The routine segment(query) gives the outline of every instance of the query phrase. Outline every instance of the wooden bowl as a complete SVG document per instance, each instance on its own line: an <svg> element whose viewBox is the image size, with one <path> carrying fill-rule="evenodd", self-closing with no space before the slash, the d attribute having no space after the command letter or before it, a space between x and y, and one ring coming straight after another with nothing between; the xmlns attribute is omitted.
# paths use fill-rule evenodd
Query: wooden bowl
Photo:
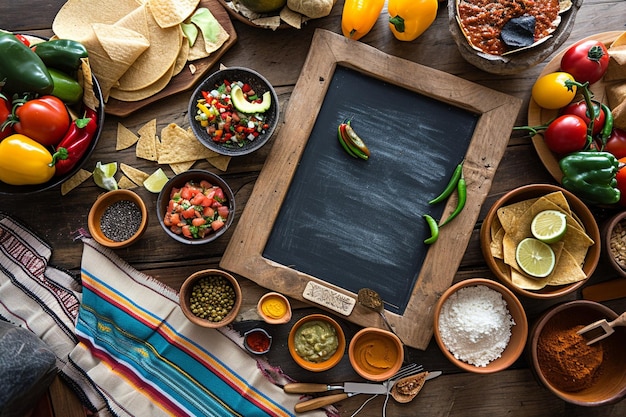
<svg viewBox="0 0 626 417"><path fill-rule="evenodd" d="M389 379L398 372L401 367L404 360L404 349L401 340L394 334L386 330L372 327L366 327L357 332L349 343L349 356L350 362L354 370L362 377L371 381L383 381Z"/></svg>
<svg viewBox="0 0 626 417"><path fill-rule="evenodd" d="M528 334L528 324L526 315L523 307L518 299L513 292L501 284L492 280L480 278L475 278L462 281L454 285L444 292L436 304L434 312L434 334L436 341L444 355L448 360L461 369L470 372L482 374L487 374L501 371L509 367L519 358L523 351L525 346ZM511 328L511 335L506 348L502 351L501 356L490 362L485 366L476 366L457 358L447 347L442 338L442 327L440 321L440 316L445 303L462 288L475 287L480 285L485 286L500 293L507 306L509 313L515 324Z"/></svg>
<svg viewBox="0 0 626 417"><path fill-rule="evenodd" d="M595 377L588 383L581 381L578 387L585 387L577 392L566 391L568 387L547 372L556 365L552 362L555 353L553 349L548 352L542 352L542 346L549 346L539 342L541 338L547 338L551 332L568 332L577 326L585 326L599 320L604 319L611 321L617 318L618 314L602 304L586 300L577 300L558 305L545 312L533 325L528 342L528 352L533 371L540 383L556 396L569 403L581 406L602 406L618 402L626 396L626 357L623 353L626 342L626 327L615 327L615 333L599 342L602 348L602 358ZM566 364L567 357L558 360L559 363ZM577 363L579 349L575 353Z"/></svg>
<svg viewBox="0 0 626 417"><path fill-rule="evenodd" d="M462 57L469 63L482 70L493 74L502 75L516 74L532 67L542 62L564 43L569 36L575 22L575 17L584 0L572 0L572 5L569 10L561 14L561 22L552 36L544 42L531 48L504 56L494 55L478 51L471 46L462 31L457 20L457 10L456 6L457 0L449 0L448 5L448 17L449 29Z"/></svg>
<svg viewBox="0 0 626 417"><path fill-rule="evenodd" d="M602 251L604 260L605 260L621 278L626 278L626 211L622 211L615 214L604 222L601 229L602 241ZM621 238L616 236L616 239L621 242L624 247L622 254L622 260L618 263L616 248L612 248L613 235L621 232L622 229L625 233ZM619 228L617 231L616 228L619 224Z"/></svg>
<svg viewBox="0 0 626 417"><path fill-rule="evenodd" d="M302 318L295 323L290 332L288 338L288 347L290 355L296 363L304 369L314 372L318 372L325 371L333 367L339 363L344 355L346 344L345 334L339 323L330 317L322 314L312 314ZM299 328L303 325L315 321L321 321L333 327L335 331L338 341L338 345L336 350L333 355L326 360L321 362L314 362L307 360L300 356L296 350L296 335Z"/></svg>
<svg viewBox="0 0 626 417"><path fill-rule="evenodd" d="M593 215L584 203L573 194L559 186L548 184L534 184L520 187L507 193L493 204L482 224L480 232L480 240L482 252L486 262L492 272L498 280L518 294L531 298L542 299L552 299L564 296L575 291L585 284L597 267L601 252L600 234L598 226ZM575 216L580 220L587 234L595 242L588 250L582 269L586 276L583 280L566 285L554 286L547 286L540 290L534 291L523 289L513 284L509 275L501 269L502 264L501 260L497 260L492 256L490 248L491 238L491 225L497 218L497 210L504 206L525 200L544 196L555 191L562 192Z"/></svg>
<svg viewBox="0 0 626 417"><path fill-rule="evenodd" d="M106 192L100 195L93 204L88 216L88 228L91 235L97 242L106 247L117 249L126 247L136 242L143 234L147 228L148 220L148 215L146 206L140 196L133 191L120 189ZM120 241L107 237L107 233L103 232L101 225L101 221L102 217L108 208L121 201L129 201L135 204L140 211L141 219L137 231L127 239Z"/></svg>
<svg viewBox="0 0 626 417"><path fill-rule="evenodd" d="M180 307L186 317L193 323L199 326L209 328L218 328L223 327L231 323L237 316L241 307L242 301L242 292L238 281L230 274L224 271L216 269L205 269L197 272L189 276L184 282L181 287L179 294ZM232 287L235 293L235 301L234 305L228 314L221 321L213 321L199 317L193 313L190 304L190 299L194 286L203 278L213 276L222 277L228 281Z"/></svg>

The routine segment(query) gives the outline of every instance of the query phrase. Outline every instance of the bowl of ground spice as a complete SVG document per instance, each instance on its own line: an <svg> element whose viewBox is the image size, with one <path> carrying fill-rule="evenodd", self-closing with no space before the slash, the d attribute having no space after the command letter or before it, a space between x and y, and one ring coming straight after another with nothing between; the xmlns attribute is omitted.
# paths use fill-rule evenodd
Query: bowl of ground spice
<svg viewBox="0 0 626 417"><path fill-rule="evenodd" d="M400 369L404 360L404 352L403 345L399 337L389 331L373 327L367 327L362 329L355 334L350 342L348 352L351 365L357 374L366 379L372 381L384 381L390 378L397 373Z"/></svg>
<svg viewBox="0 0 626 417"><path fill-rule="evenodd" d="M138 240L146 230L148 217L146 205L138 194L129 190L113 190L100 195L94 203L88 215L88 228L91 235L97 242L104 246L115 249L127 247Z"/></svg>
<svg viewBox="0 0 626 417"><path fill-rule="evenodd" d="M626 278L626 211L622 211L614 215L605 222L602 226L602 237L603 241L602 250L604 256L606 260L617 273L621 277Z"/></svg>
<svg viewBox="0 0 626 417"><path fill-rule="evenodd" d="M197 272L189 276L182 285L179 294L179 298L181 309L186 317L193 323L199 326L209 328L218 328L228 325L237 317L242 303L242 293L238 281L230 274L224 271L216 269L205 269Z"/></svg>
<svg viewBox="0 0 626 417"><path fill-rule="evenodd" d="M581 406L598 406L611 404L623 399L626 394L626 356L622 353L626 342L626 327L615 327L615 333L606 338L591 345L586 345L588 339L576 333L581 328L598 320L604 319L611 321L618 317L617 313L602 304L586 300L576 300L557 305L544 313L533 325L528 342L528 354L536 377L547 389L566 402Z"/></svg>
<svg viewBox="0 0 626 417"><path fill-rule="evenodd" d="M283 324L289 322L292 316L292 312L289 300L282 294L275 292L268 292L261 297L257 305L257 311L263 320L269 324Z"/></svg>
<svg viewBox="0 0 626 417"><path fill-rule="evenodd" d="M516 361L524 350L528 333L528 325L525 312L518 298L506 286L488 279L475 278L462 281L447 289L437 302L434 313L434 335L437 343L444 354L453 364L466 371L483 374L493 373L506 369Z"/></svg>

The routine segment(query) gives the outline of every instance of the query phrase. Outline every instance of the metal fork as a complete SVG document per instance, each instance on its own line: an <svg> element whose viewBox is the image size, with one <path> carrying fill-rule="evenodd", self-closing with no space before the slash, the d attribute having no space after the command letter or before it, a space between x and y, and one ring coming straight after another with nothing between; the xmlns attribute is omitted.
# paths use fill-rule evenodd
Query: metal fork
<svg viewBox="0 0 626 417"><path fill-rule="evenodd" d="M389 393L394 384L400 379L423 371L423 366L413 363L408 365L404 366L394 375L383 383L388 393Z"/></svg>

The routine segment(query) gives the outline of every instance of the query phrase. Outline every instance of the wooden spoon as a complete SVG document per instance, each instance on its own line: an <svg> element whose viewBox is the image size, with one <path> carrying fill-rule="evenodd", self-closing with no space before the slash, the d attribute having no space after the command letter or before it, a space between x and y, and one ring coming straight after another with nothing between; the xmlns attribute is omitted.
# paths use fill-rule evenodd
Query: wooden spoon
<svg viewBox="0 0 626 417"><path fill-rule="evenodd" d="M428 372L424 371L398 380L393 386L390 392L391 396L399 403L407 403L413 400L424 386Z"/></svg>

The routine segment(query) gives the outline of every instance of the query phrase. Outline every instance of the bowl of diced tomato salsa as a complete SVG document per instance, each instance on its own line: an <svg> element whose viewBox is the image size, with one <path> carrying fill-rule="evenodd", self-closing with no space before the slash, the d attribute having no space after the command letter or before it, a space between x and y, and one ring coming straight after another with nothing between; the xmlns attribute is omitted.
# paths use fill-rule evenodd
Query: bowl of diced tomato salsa
<svg viewBox="0 0 626 417"><path fill-rule="evenodd" d="M189 122L194 133L200 142L210 149L222 155L235 156L245 155L254 152L266 144L271 137L277 125L279 117L279 109L278 98L272 85L259 73L250 69L239 67L232 67L216 71L200 82L191 96L189 104Z"/></svg>
<svg viewBox="0 0 626 417"><path fill-rule="evenodd" d="M204 244L213 241L224 234L234 220L235 200L233 192L224 179L210 171L200 170L190 170L175 176L168 181L159 194L157 201L157 216L162 227L169 236L182 243L191 245Z"/></svg>

